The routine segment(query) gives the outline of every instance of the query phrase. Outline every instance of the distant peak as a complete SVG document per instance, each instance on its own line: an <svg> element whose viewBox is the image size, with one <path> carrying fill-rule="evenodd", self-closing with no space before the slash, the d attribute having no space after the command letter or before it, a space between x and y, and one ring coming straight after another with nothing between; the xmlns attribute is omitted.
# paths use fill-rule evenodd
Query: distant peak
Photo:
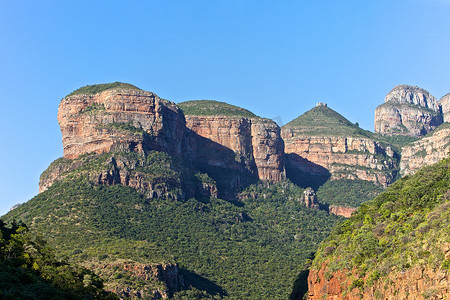
<svg viewBox="0 0 450 300"><path fill-rule="evenodd" d="M113 89L134 90L142 90L132 84L119 82L113 82L115 83L97 84L91 85L87 85L78 89L74 91L65 97L82 94L95 94L100 93L106 90Z"/></svg>

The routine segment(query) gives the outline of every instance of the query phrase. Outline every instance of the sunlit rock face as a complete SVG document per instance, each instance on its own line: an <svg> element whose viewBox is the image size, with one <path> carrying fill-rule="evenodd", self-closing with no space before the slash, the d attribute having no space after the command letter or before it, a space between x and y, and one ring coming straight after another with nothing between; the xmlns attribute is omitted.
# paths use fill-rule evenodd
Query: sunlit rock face
<svg viewBox="0 0 450 300"><path fill-rule="evenodd" d="M385 135L390 135L423 136L433 130L443 122L440 107L435 97L425 90L420 88L406 85L399 85L390 91L385 98L385 103L377 107L375 111L375 132Z"/></svg>
<svg viewBox="0 0 450 300"><path fill-rule="evenodd" d="M115 150L122 150L142 152L147 148L165 151L178 156L180 155L185 122L183 113L174 103L160 98L152 92L137 90L128 90L112 89L95 94L79 94L66 97L60 103L58 113L58 120L62 134L64 157L69 158L76 158L83 154L92 152L99 153Z"/></svg>

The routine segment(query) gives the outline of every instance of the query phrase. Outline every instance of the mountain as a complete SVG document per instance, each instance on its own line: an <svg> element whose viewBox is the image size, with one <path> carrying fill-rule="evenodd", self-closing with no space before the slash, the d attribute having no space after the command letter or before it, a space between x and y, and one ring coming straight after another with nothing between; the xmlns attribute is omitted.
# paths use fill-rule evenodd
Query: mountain
<svg viewBox="0 0 450 300"><path fill-rule="evenodd" d="M196 123L185 122L202 115L185 115L177 105L154 94L119 83L85 87L65 97L59 105L58 118L63 137L64 157L55 160L40 177L40 194L4 216L5 221L21 220L30 226L32 231L41 233L56 250L57 256L95 271L104 281L106 289L124 297L191 299L195 298L214 299L280 299L288 297L299 270L297 262L306 260L340 219L322 210L310 209L304 205L303 189L284 179L283 142L280 137L280 128L272 121L249 115L233 116L218 112L205 118L222 120L209 126L205 119L198 118ZM232 135L222 128L222 124L229 124Z"/></svg>
<svg viewBox="0 0 450 300"><path fill-rule="evenodd" d="M250 173L260 180L280 181L286 178L284 166L284 143L280 135L280 129L274 121L258 117L249 111L223 102L207 100L198 100L183 102L178 104L185 114L186 120L186 126L195 133L209 141L212 141L237 153L234 160L240 161L242 166ZM216 154L209 157L205 155L208 160L213 160ZM202 161L200 165L211 164L207 161ZM205 147L199 147L203 151ZM231 165L232 161L226 164Z"/></svg>
<svg viewBox="0 0 450 300"><path fill-rule="evenodd" d="M425 90L418 87L405 85L399 85L390 91L385 98L385 103L377 107L375 111L375 132L384 135L401 135L417 137L422 136L433 130L443 122L443 119L440 107L435 97Z"/></svg>
<svg viewBox="0 0 450 300"><path fill-rule="evenodd" d="M450 225L450 159L447 158L436 164L422 169L412 176L406 176L392 185L384 192L371 201L364 203L352 217L338 225L333 232L321 245L312 264L308 277L309 299L355 299L447 299L450 295L448 287L450 258L448 229Z"/></svg>

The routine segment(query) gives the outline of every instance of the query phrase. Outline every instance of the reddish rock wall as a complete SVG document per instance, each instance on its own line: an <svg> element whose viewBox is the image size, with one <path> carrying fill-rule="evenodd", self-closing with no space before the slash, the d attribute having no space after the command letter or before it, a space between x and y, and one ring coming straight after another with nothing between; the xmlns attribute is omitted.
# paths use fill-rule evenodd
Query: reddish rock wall
<svg viewBox="0 0 450 300"><path fill-rule="evenodd" d="M397 163L393 158L394 152L390 147L386 147L371 139L352 137L324 136L304 136L296 134L295 129L291 128L282 131L282 135L285 141L285 153L294 153L311 162L321 166L329 170L333 179L339 179L343 178L368 180L381 185L386 186L393 182L395 177L391 171L397 169ZM380 160L380 156L386 158ZM312 168L311 173L316 172Z"/></svg>
<svg viewBox="0 0 450 300"><path fill-rule="evenodd" d="M331 274L327 274L326 266L324 264L319 270L311 269L308 278L308 300L320 300L325 299L342 300L363 299L367 300L380 299L394 300L419 299L450 299L450 278L447 270L438 269L434 269L427 267L416 267L400 272L392 272L385 278L381 278L370 287L366 286L364 289L356 288L349 290L348 289L352 282L346 271L337 271Z"/></svg>
<svg viewBox="0 0 450 300"><path fill-rule="evenodd" d="M196 116L188 115L186 118L186 126L198 135L214 142L222 146L235 152L237 156L242 162L247 170L255 175L262 180L280 181L285 178L283 155L284 151L284 144L280 134L280 129L273 121L262 119L253 119L237 117L221 116ZM212 158L208 160L212 163Z"/></svg>
<svg viewBox="0 0 450 300"><path fill-rule="evenodd" d="M185 123L183 113L174 103L161 99L156 95L150 92L134 90L117 90L113 89L92 95L75 95L64 98L59 105L58 118L62 134L64 157L75 158L82 154L91 152L100 153L117 149L142 152L146 147L167 151L175 155L180 155ZM146 134L145 136L141 133L122 130L118 124L125 126L130 125L143 130Z"/></svg>

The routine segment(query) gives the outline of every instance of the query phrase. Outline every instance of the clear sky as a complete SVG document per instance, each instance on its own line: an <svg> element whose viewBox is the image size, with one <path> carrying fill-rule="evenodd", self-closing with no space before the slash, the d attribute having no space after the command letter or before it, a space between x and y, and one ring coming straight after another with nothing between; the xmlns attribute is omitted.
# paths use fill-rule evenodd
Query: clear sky
<svg viewBox="0 0 450 300"><path fill-rule="evenodd" d="M131 83L174 102L196 99L211 99L223 101L249 109L259 116L274 118L282 125L307 111L320 101L366 129L373 130L374 111L391 89L398 84L416 85L427 90L438 99L450 91L450 0L264 1L225 0L153 1L36 1L22 0L18 1L0 1L0 132L1 138L0 215L6 213L13 204L24 202L37 194L39 177L51 162L62 155L61 135L56 117L59 102L67 94L84 85L119 81Z"/></svg>

